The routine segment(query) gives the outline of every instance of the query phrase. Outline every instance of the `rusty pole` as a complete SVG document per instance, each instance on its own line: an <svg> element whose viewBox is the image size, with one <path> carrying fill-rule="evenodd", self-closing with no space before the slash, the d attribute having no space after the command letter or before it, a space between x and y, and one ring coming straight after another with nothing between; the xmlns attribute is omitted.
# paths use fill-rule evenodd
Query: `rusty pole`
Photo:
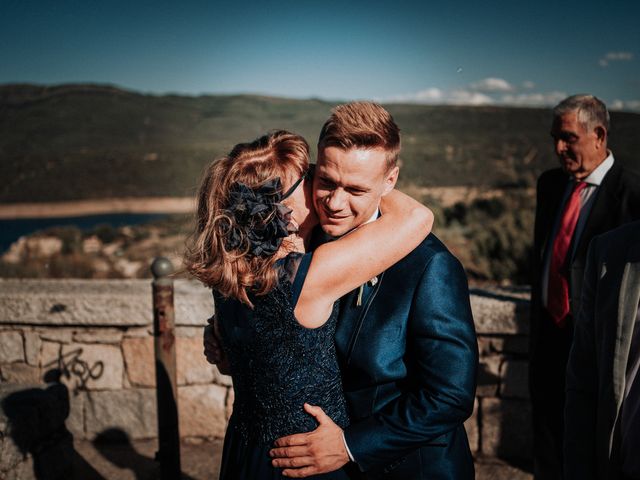
<svg viewBox="0 0 640 480"><path fill-rule="evenodd" d="M179 480L181 476L180 455L180 441L178 419L178 407L176 361L174 300L173 299L173 280L168 276L174 271L171 262L163 257L157 257L150 267L154 278L152 285L153 293L154 329L154 341L157 399L158 431L158 440L159 448L155 458L160 461L160 480Z"/></svg>

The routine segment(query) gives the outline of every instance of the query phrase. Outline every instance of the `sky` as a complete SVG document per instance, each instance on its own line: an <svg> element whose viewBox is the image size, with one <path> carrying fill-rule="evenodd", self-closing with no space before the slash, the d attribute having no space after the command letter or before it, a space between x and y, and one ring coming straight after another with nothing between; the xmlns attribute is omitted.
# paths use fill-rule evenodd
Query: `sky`
<svg viewBox="0 0 640 480"><path fill-rule="evenodd" d="M640 1L495 1L347 1L216 1L25 0L0 0L0 84L13 83L57 84L86 82L108 84L147 93L208 94L253 94L333 100L371 99L383 102L407 102L447 104L551 106L573 93L592 93L604 100L612 110L640 111Z"/></svg>

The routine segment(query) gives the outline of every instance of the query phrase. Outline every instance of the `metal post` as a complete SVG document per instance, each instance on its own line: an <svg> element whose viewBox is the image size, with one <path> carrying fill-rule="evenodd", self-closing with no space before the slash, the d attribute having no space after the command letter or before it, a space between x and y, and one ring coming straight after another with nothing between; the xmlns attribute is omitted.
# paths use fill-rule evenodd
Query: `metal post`
<svg viewBox="0 0 640 480"><path fill-rule="evenodd" d="M167 276L174 272L171 262L163 257L157 257L151 265L151 270L154 277L153 284L154 340L156 375L158 427L158 438L159 448L155 458L160 461L160 480L179 480L181 476L180 455L180 441L178 419L178 408L175 337L175 320L173 294L173 280Z"/></svg>

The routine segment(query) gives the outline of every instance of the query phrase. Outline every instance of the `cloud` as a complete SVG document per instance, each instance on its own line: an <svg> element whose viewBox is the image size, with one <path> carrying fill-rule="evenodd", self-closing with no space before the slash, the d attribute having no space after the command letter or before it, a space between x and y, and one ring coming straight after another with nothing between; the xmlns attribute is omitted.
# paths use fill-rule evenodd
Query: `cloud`
<svg viewBox="0 0 640 480"><path fill-rule="evenodd" d="M634 56L633 52L607 52L604 56L600 58L598 62L601 67L607 67L610 62L625 61L629 61L633 60Z"/></svg>
<svg viewBox="0 0 640 480"><path fill-rule="evenodd" d="M379 99L384 102L401 103L436 104L461 105L485 105L493 103L493 99L485 94L462 89L458 89L449 91L444 91L438 88L433 87L412 93L396 95L385 99Z"/></svg>
<svg viewBox="0 0 640 480"><path fill-rule="evenodd" d="M437 101L443 99L443 93L441 89L435 88L427 88L429 89L422 90L414 94L414 98L418 101L426 101L424 102L433 101Z"/></svg>
<svg viewBox="0 0 640 480"><path fill-rule="evenodd" d="M624 111L629 111L640 112L640 100L631 100L623 101L616 98L609 106L609 110Z"/></svg>
<svg viewBox="0 0 640 480"><path fill-rule="evenodd" d="M567 97L567 93L558 91L542 92L532 91L536 86L534 82L528 80L523 82L517 89L506 80L495 77L488 77L459 88L445 89L434 87L427 88L416 92L397 95L390 97L377 99L382 102L451 105L467 105L476 106L489 105L512 106L543 107L550 107L554 106Z"/></svg>
<svg viewBox="0 0 640 480"><path fill-rule="evenodd" d="M482 92L509 92L514 90L513 86L510 83L503 79L494 77L490 77L471 84L470 87L474 90Z"/></svg>
<svg viewBox="0 0 640 480"><path fill-rule="evenodd" d="M455 105L488 105L494 103L494 99L487 95L483 93L470 91L466 90L453 90L448 97L448 103Z"/></svg>
<svg viewBox="0 0 640 480"><path fill-rule="evenodd" d="M412 93L400 94L385 98L377 99L384 102L386 102L426 103L442 103L443 91L438 88L433 87Z"/></svg>
<svg viewBox="0 0 640 480"><path fill-rule="evenodd" d="M509 94L503 95L500 101L501 104L515 106L530 106L535 107L554 106L567 97L567 93L556 91L551 92L535 92L529 93Z"/></svg>

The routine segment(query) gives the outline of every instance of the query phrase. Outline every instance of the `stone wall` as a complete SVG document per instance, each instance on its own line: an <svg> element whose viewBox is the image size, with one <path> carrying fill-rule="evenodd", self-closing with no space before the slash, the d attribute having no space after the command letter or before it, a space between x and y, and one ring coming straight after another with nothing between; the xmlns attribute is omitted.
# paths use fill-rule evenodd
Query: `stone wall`
<svg viewBox="0 0 640 480"><path fill-rule="evenodd" d="M69 388L69 413L65 423L75 438L92 439L111 429L120 429L134 439L153 438L157 433L152 327L151 284L146 280L0 280L0 379L5 383L30 385L58 380ZM473 290L471 297L481 356L476 405L473 417L466 424L472 449L479 456L527 459L531 450L530 413L527 390L528 308L528 290ZM231 380L206 362L202 353L202 328L214 309L210 292L194 282L175 281L175 293L177 336L178 397L181 437L223 437L232 402Z"/></svg>
<svg viewBox="0 0 640 480"><path fill-rule="evenodd" d="M531 412L528 390L529 308L529 289L471 290L471 302L479 345L480 361L474 414L465 424L474 455L528 461L532 454Z"/></svg>
<svg viewBox="0 0 640 480"><path fill-rule="evenodd" d="M75 438L92 439L111 428L121 429L133 439L157 437L155 374L152 329L152 298L150 281L0 280L0 377L4 383L29 384L58 380L68 387L70 407L66 425ZM202 353L202 327L214 309L210 292L194 283L178 280L175 286L177 371L180 432L183 437L220 437L224 435L231 399L230 378L219 373L215 367L207 363Z"/></svg>

